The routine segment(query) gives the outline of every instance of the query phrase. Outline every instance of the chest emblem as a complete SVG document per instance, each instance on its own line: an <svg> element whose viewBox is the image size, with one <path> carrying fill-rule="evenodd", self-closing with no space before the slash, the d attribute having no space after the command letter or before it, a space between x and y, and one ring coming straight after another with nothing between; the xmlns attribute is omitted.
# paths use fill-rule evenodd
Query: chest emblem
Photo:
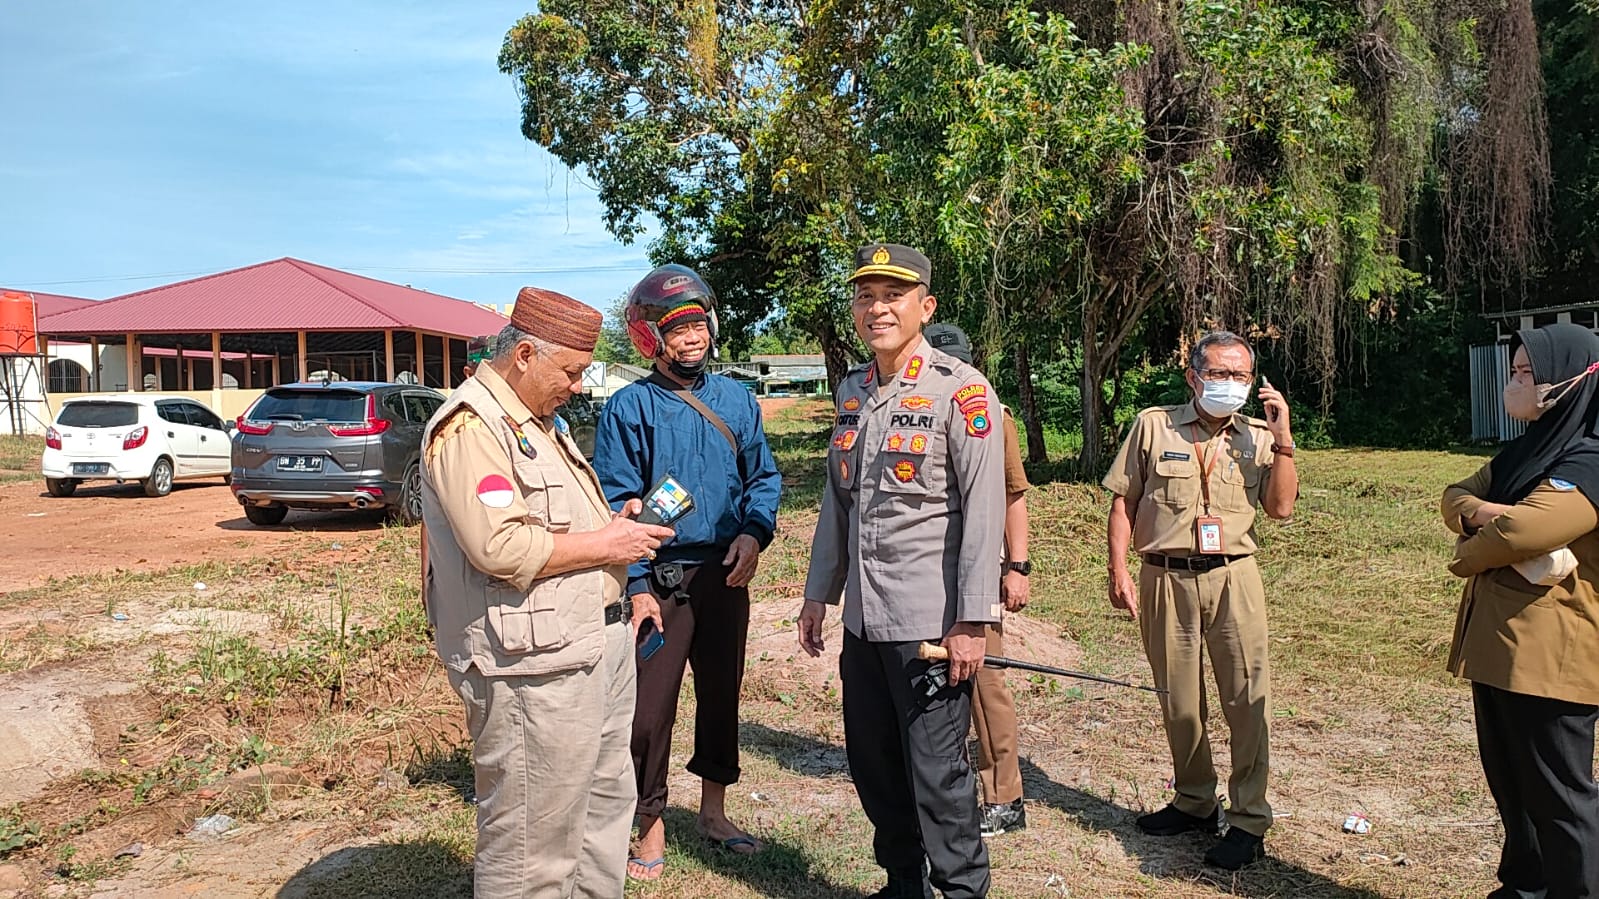
<svg viewBox="0 0 1599 899"><path fill-rule="evenodd" d="M902 399L900 403L900 408L908 410L919 411L927 410L932 408L934 403L932 399L926 396L914 395Z"/></svg>
<svg viewBox="0 0 1599 899"><path fill-rule="evenodd" d="M852 449L857 437L858 431L851 429L843 432L836 436L833 442L835 447L842 451L846 452Z"/></svg>
<svg viewBox="0 0 1599 899"><path fill-rule="evenodd" d="M891 451L899 451L905 442L905 438L900 433L894 433L886 440L886 447Z"/></svg>
<svg viewBox="0 0 1599 899"><path fill-rule="evenodd" d="M839 467L840 477L841 481L847 482L850 477L850 465L847 457L840 458Z"/></svg>
<svg viewBox="0 0 1599 899"><path fill-rule="evenodd" d="M927 444L927 439L925 435L919 434L913 436L910 442L910 452L920 454L925 452Z"/></svg>
<svg viewBox="0 0 1599 899"><path fill-rule="evenodd" d="M511 416L505 415L503 420L513 434L520 452L531 459L537 458L537 452L521 428ZM556 419L558 428L564 427L564 423L558 416Z"/></svg>
<svg viewBox="0 0 1599 899"><path fill-rule="evenodd" d="M497 474L491 474L481 479L476 488L477 499L486 507L497 509L507 508L512 504L514 497L514 491L509 479Z"/></svg>
<svg viewBox="0 0 1599 899"><path fill-rule="evenodd" d="M917 470L915 464L908 460L903 460L895 464L892 470L896 479L901 482L909 482L915 477Z"/></svg>
<svg viewBox="0 0 1599 899"><path fill-rule="evenodd" d="M856 397L850 397L842 402L842 408L846 411L855 411L859 409L861 405L861 400Z"/></svg>

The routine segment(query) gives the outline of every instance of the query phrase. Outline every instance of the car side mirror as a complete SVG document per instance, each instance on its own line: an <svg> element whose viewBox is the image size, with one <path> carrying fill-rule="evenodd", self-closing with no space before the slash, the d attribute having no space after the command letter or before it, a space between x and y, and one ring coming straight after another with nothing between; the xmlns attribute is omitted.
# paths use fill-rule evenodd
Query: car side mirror
<svg viewBox="0 0 1599 899"><path fill-rule="evenodd" d="M224 431L231 434L236 430L236 423L231 420L224 420L222 427Z"/></svg>

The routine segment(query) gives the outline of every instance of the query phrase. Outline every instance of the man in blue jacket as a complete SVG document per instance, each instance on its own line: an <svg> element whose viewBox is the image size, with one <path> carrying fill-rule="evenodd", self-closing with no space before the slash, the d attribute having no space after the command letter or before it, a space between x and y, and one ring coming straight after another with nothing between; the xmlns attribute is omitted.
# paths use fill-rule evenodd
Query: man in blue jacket
<svg viewBox="0 0 1599 899"><path fill-rule="evenodd" d="M651 271L629 294L625 314L633 347L655 364L650 377L619 390L606 404L597 427L594 463L609 501L616 507L647 494L665 475L675 478L693 497L693 509L674 524L676 536L661 547L657 556L631 566L627 588L633 603L633 621L648 640L647 618L665 639L662 645L638 663L638 694L632 734L632 750L638 786L639 839L627 865L630 878L656 880L664 867L665 831L660 817L665 808L672 733L685 664L693 666L696 701L694 753L686 768L702 779L698 831L730 852L759 852L760 843L728 819L724 805L725 789L739 778L738 721L750 604L748 588L762 551L773 538L782 482L764 434L759 407L750 392L728 377L704 372L718 332L713 291L694 271L678 264Z"/></svg>

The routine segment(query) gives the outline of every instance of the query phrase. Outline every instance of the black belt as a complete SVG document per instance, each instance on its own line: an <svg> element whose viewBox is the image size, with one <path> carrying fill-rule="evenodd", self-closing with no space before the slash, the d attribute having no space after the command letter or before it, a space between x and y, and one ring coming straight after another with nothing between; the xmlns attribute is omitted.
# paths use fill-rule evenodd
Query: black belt
<svg viewBox="0 0 1599 899"><path fill-rule="evenodd" d="M604 607L604 624L608 626L620 622L631 621L632 604L629 597L625 597L617 602Z"/></svg>
<svg viewBox="0 0 1599 899"><path fill-rule="evenodd" d="M1247 558L1247 555L1200 555L1184 557L1167 556L1153 553L1144 553L1141 558L1149 565L1176 570L1184 570L1192 572L1208 572L1232 562Z"/></svg>

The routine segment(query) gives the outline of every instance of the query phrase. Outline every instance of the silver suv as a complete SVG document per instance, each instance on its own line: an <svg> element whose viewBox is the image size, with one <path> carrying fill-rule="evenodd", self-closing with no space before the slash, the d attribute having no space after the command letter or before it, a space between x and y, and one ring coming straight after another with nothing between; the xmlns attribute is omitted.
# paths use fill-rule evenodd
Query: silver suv
<svg viewBox="0 0 1599 899"><path fill-rule="evenodd" d="M420 446L425 424L446 400L438 391L412 384L337 381L324 383L298 383L269 388L238 420L231 447L232 489L250 523L273 526L282 522L290 509L386 509L399 520L409 523L421 520Z"/></svg>

